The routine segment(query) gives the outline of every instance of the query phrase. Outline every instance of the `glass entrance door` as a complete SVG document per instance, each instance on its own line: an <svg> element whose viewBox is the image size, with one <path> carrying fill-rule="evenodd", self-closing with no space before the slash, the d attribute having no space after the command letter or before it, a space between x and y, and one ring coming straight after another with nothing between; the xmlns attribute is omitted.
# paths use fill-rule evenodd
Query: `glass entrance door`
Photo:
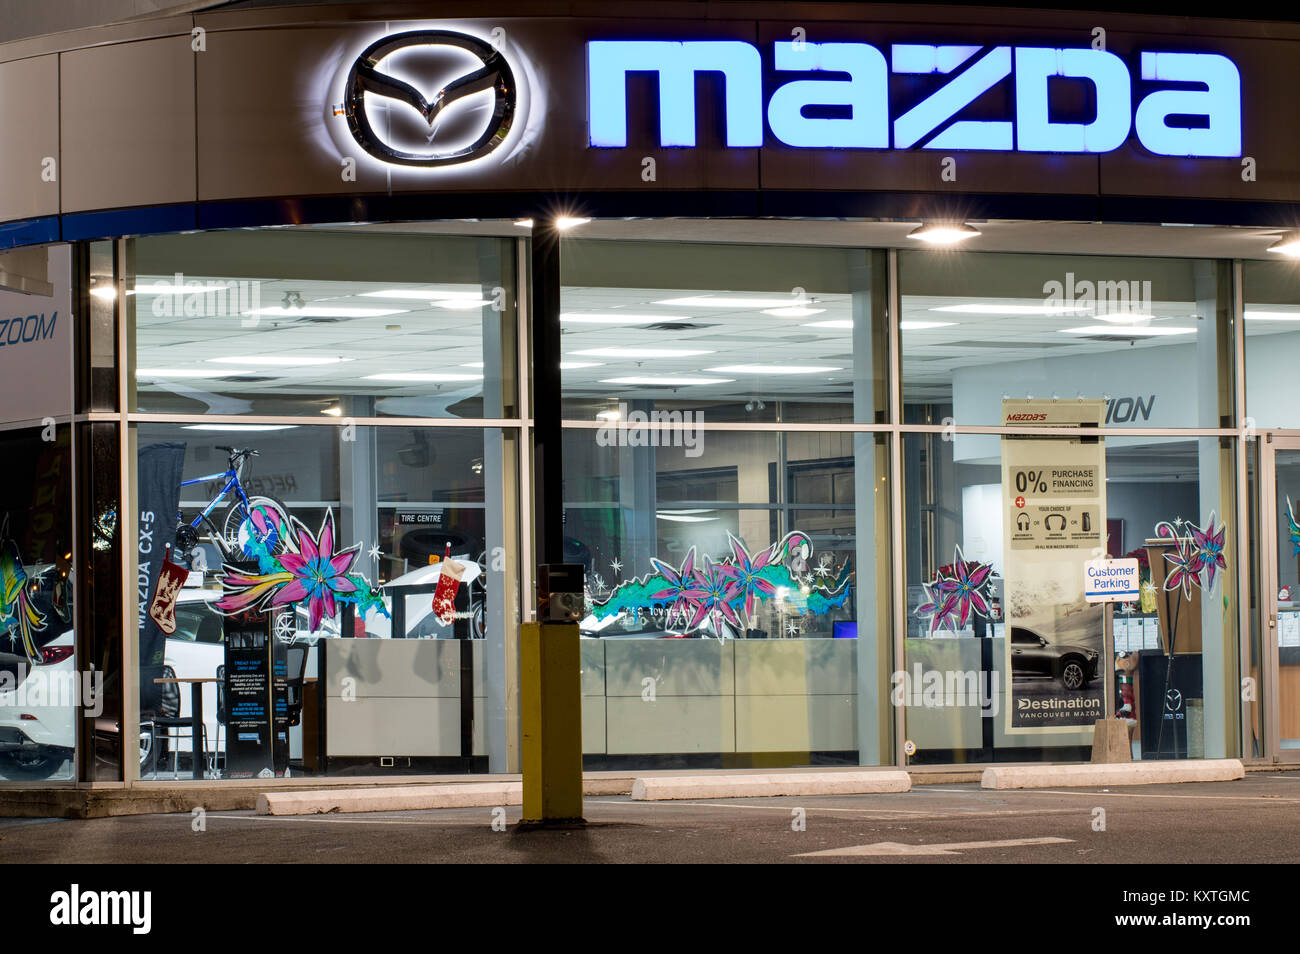
<svg viewBox="0 0 1300 954"><path fill-rule="evenodd" d="M1261 662L1264 668L1267 755L1277 761L1300 762L1300 437L1269 435L1263 446L1261 474L1264 507L1261 516L1264 534L1261 540L1264 623Z"/></svg>

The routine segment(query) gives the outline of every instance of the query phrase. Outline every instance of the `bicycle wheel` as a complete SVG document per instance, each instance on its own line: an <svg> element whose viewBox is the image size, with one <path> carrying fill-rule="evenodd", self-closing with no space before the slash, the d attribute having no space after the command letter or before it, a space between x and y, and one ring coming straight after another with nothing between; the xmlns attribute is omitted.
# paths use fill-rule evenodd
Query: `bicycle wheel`
<svg viewBox="0 0 1300 954"><path fill-rule="evenodd" d="M223 534L228 552L237 557L250 558L254 556L255 542L264 544L267 552L273 556L288 550L289 522L288 509L275 497L258 495L248 497L249 509L246 514L239 498L234 500L227 508L223 525Z"/></svg>

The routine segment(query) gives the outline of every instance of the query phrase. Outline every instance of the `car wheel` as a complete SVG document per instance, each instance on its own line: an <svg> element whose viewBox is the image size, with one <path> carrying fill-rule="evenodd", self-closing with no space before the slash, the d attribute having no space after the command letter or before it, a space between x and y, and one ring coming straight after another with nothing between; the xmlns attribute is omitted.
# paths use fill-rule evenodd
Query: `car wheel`
<svg viewBox="0 0 1300 954"><path fill-rule="evenodd" d="M1086 670L1082 662L1076 659L1067 659L1062 667L1061 676L1062 685L1068 690L1076 690L1084 688L1087 683L1087 675Z"/></svg>
<svg viewBox="0 0 1300 954"><path fill-rule="evenodd" d="M67 756L55 754L42 750L35 753L9 752L0 754L0 776L9 780L24 781L36 781L48 779L59 771L68 760Z"/></svg>
<svg viewBox="0 0 1300 954"><path fill-rule="evenodd" d="M151 724L146 725L142 724L139 731L139 754L140 758L139 769L139 775L142 779L153 766L154 748L157 744L157 731L155 726ZM161 752L158 759L161 761Z"/></svg>

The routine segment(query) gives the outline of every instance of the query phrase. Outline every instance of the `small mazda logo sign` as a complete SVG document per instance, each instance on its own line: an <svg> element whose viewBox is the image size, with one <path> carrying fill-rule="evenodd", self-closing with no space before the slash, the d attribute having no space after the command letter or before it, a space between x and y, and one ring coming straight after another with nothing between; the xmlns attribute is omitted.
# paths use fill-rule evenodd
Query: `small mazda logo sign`
<svg viewBox="0 0 1300 954"><path fill-rule="evenodd" d="M1176 689L1171 689L1166 692L1165 701L1165 706L1167 711L1176 712L1182 708L1183 698L1181 692Z"/></svg>
<svg viewBox="0 0 1300 954"><path fill-rule="evenodd" d="M443 166L470 161L490 153L505 140L513 124L516 107L516 90L513 72L502 54L487 42L462 33L440 30L424 30L396 34L373 43L360 54L348 74L345 89L344 110L352 136L369 154L385 162L414 166ZM422 48L428 57L445 74L450 64L466 61L465 52L480 64L452 80L438 79L442 86L429 100L410 82L380 68L384 59L412 48ZM485 128L465 131L463 116L453 123L444 123L444 111L462 99L491 90L490 116ZM388 134L380 136L367 113L366 93L402 104L391 111ZM403 117L392 118L406 106L428 126L424 136L401 139L392 132ZM402 59L405 65L419 66L411 60L415 51ZM428 146L427 150L417 142L420 137Z"/></svg>

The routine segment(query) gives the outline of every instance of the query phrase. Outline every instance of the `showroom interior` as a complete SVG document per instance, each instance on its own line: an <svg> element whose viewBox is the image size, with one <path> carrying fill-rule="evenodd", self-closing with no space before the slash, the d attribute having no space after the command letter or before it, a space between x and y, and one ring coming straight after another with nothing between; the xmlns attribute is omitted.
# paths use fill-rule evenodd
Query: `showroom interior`
<svg viewBox="0 0 1300 954"><path fill-rule="evenodd" d="M61 785L518 773L520 766L519 625L537 618L539 563L581 564L582 746L587 771L1088 761L1097 718L1127 720L1135 759L1237 758L1285 762L1300 756L1299 428L1289 357L1300 356L1300 284L1285 204L1237 205L1236 181L1212 193L1197 176L1239 175L1240 157L1157 160L1129 143L1110 157L962 154L957 182L927 179L941 155L803 155L771 142L741 157L724 145L713 86L699 85L701 148L654 151L641 124L626 151L596 148L579 116L541 109L587 92L540 49L601 35L595 16L521 19L506 26L522 90L501 151L535 138L521 160L431 172L361 158L349 180L343 84L357 52L396 27L342 8L320 21L272 7L138 22L106 45L75 36L24 41L0 69L53 75L62 191L3 197L0 436L7 450L0 550L0 783ZM1088 561L1135 563L1135 592L1119 602L1089 603L1082 582ZM681 35L787 36L787 23L671 21ZM80 158L97 140L170 158L146 174L113 157L91 169ZM843 183L870 169L889 169L903 185L880 197ZM994 28L950 11L943 27L993 41ZM1044 15L1040 29L1064 45L1082 20ZM89 92L107 76L133 103L108 107ZM231 119L258 82L268 89L245 122ZM881 35L937 28L896 15ZM643 150L657 157L663 192L644 177ZM496 21L447 21L483 38ZM182 77L182 96L159 86L158 71ZM185 114L180 133L149 116Z"/></svg>

